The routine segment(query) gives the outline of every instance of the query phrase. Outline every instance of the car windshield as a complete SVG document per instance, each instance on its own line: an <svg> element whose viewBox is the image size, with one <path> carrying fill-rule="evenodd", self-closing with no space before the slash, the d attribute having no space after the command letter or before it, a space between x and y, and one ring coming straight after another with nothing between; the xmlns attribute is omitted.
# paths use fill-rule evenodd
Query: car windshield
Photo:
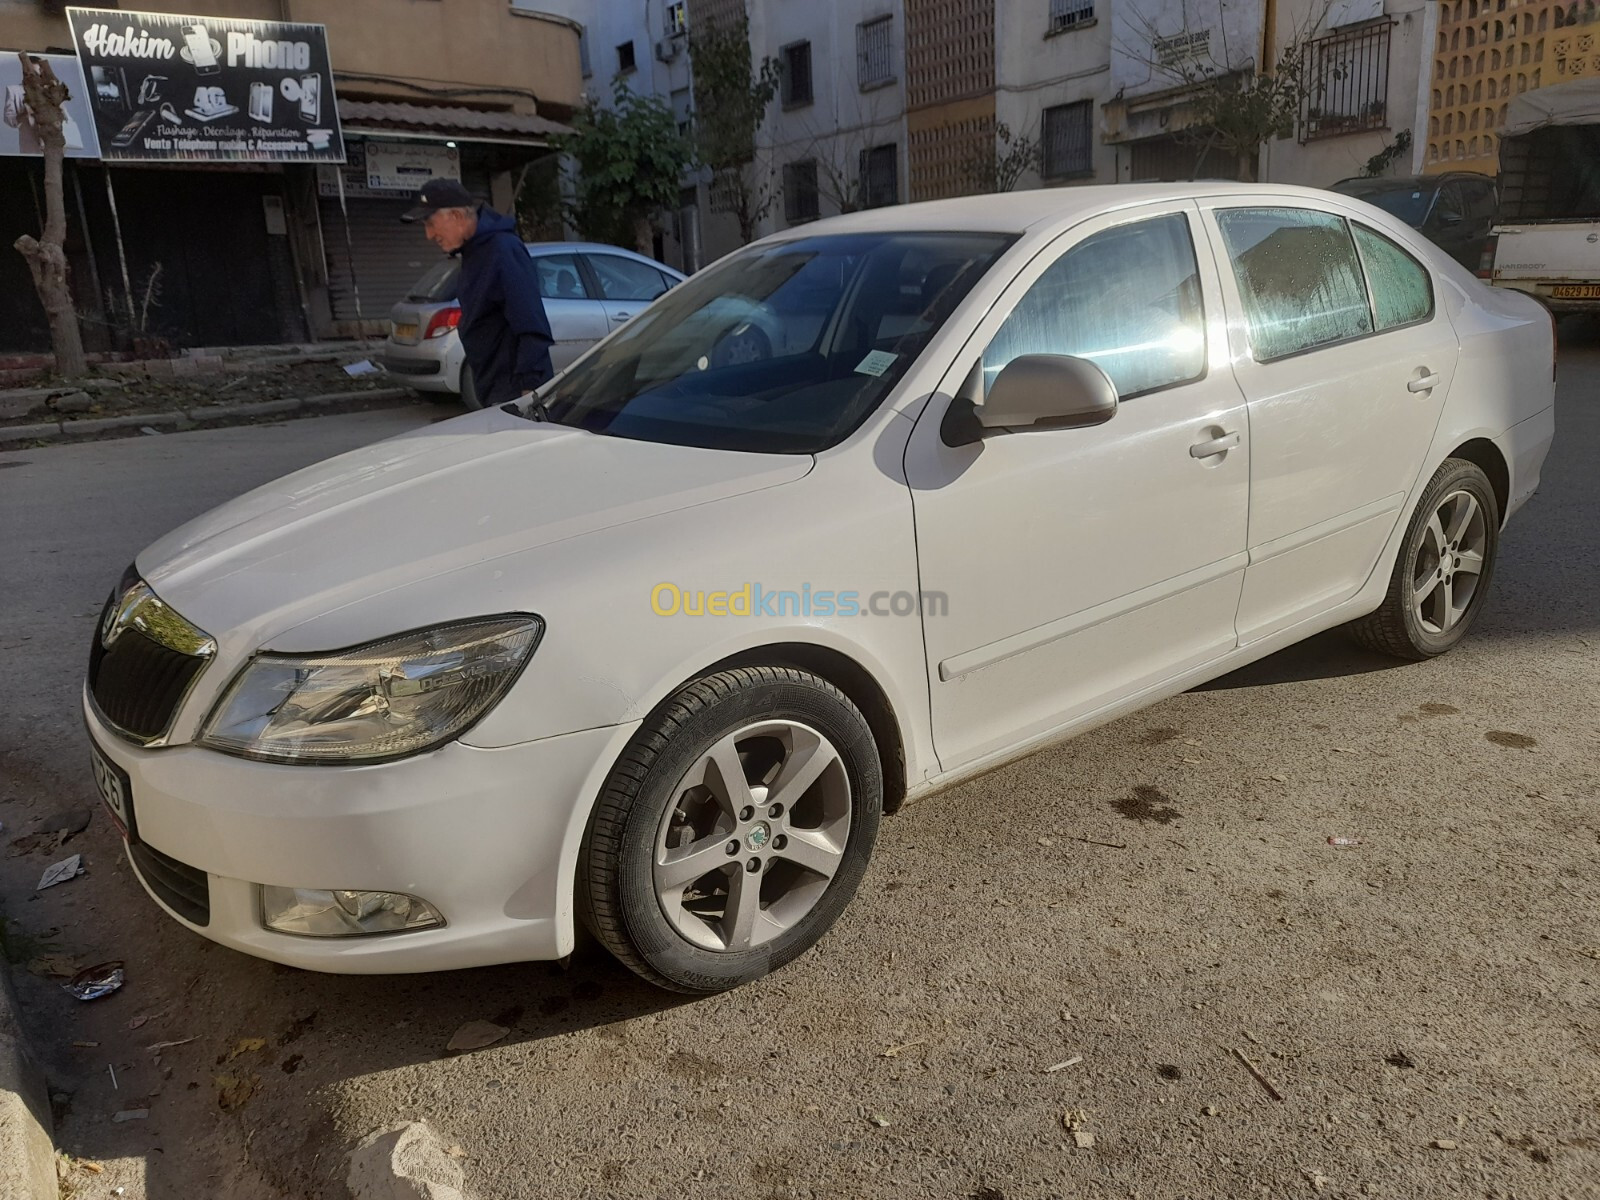
<svg viewBox="0 0 1600 1200"><path fill-rule="evenodd" d="M447 257L436 264L407 292L406 299L410 301L436 303L455 299L460 266L459 258Z"/></svg>
<svg viewBox="0 0 1600 1200"><path fill-rule="evenodd" d="M1428 216L1437 190L1434 186L1419 187L1413 186L1398 187L1349 189L1346 193L1377 207L1415 228L1420 228Z"/></svg>
<svg viewBox="0 0 1600 1200"><path fill-rule="evenodd" d="M1008 235L957 233L899 233L814 236L739 252L674 288L558 380L542 398L550 420L613 436L719 449L812 454L839 442L865 420L910 366L957 304L1014 239Z"/></svg>

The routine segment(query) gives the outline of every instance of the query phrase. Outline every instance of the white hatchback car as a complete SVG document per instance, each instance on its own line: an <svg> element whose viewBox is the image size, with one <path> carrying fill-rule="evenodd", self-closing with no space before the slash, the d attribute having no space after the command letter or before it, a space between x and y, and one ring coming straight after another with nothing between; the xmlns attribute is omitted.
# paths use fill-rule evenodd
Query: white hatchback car
<svg viewBox="0 0 1600 1200"><path fill-rule="evenodd" d="M536 267L542 300L554 340L551 351L553 368L559 372L612 330L617 329L684 278L679 272L636 253L610 245L591 243L545 242L524 244ZM390 309L390 331L379 352L380 363L391 375L419 391L458 397L468 409L481 407L457 330L462 312L455 296L461 261L453 256L441 259Z"/></svg>
<svg viewBox="0 0 1600 1200"><path fill-rule="evenodd" d="M468 415L336 458L240 497L146 548L108 601L83 694L98 780L146 889L172 916L217 942L287 964L339 972L418 971L568 955L578 921L642 977L690 993L728 988L785 964L824 934L862 879L883 811L1347 622L1366 645L1418 660L1454 646L1484 603L1504 522L1534 491L1553 432L1553 323L1536 301L1487 287L1400 222L1356 200L1307 189L1210 183L1039 191L860 212L786 231L735 253L672 291L529 400ZM733 362L716 354L730 308L806 334Z"/></svg>

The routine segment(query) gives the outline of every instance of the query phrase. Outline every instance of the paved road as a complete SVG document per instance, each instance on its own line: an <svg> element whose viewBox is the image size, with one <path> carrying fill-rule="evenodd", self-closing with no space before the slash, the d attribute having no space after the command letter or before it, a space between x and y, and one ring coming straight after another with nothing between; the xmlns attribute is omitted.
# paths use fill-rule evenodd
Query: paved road
<svg viewBox="0 0 1600 1200"><path fill-rule="evenodd" d="M428 1118L461 1148L470 1186L483 1198L610 1196L663 1198L1177 1196L1579 1197L1600 1195L1600 777L1600 344L1586 331L1563 348L1559 440L1541 493L1509 528L1491 602L1469 642L1441 662L1400 667L1329 635L906 810L887 822L863 894L820 948L776 976L722 997L690 1002L655 992L590 950L570 966L512 966L426 977L322 977L279 968L212 946L159 915L130 877L108 824L99 815L81 840L89 874L32 898L45 857L0 857L10 940L45 939L85 961L125 958L129 983L116 997L81 1006L44 981L24 975L24 1003L49 1042L64 1150L108 1164L103 1176L80 1175L78 1196L341 1197L342 1150L362 1133L399 1119ZM375 414L0 455L6 545L0 656L11 691L0 717L0 810L8 841L48 811L93 800L75 700L94 613L134 551L186 516L296 465L414 424L408 414ZM463 1056L443 1052L458 1025L485 1017L513 1028L503 1043ZM1244 1051L1284 1098L1274 1100L1230 1052ZM1361 846L1333 849L1328 835L1359 836Z"/></svg>

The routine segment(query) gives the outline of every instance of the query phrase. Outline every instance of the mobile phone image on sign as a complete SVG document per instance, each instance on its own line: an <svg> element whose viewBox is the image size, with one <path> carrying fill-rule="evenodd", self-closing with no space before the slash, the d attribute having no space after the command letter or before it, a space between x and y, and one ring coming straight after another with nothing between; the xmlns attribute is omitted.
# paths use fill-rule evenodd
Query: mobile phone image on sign
<svg viewBox="0 0 1600 1200"><path fill-rule="evenodd" d="M301 77L299 98L301 119L308 124L317 124L320 120L320 75L309 74Z"/></svg>
<svg viewBox="0 0 1600 1200"><path fill-rule="evenodd" d="M190 24L182 26L185 47L180 56L195 67L197 74L204 75L217 74L220 70L217 54L220 50L220 44L214 41L203 24Z"/></svg>

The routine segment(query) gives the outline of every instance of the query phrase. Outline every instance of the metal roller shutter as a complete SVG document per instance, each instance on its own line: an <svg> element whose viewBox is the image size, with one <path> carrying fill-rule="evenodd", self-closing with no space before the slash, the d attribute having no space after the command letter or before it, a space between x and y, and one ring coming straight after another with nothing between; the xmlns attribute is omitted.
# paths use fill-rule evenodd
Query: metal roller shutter
<svg viewBox="0 0 1600 1200"><path fill-rule="evenodd" d="M399 218L413 203L412 199L346 198L350 236L348 250L345 235L345 215L336 196L320 198L323 248L327 259L330 304L334 321L357 321L356 291L359 287L361 318L369 322L386 320L391 307L401 299L422 274L438 261L439 250L427 240L419 224L403 224ZM476 195L488 195L489 179L486 171L463 170L463 184Z"/></svg>

